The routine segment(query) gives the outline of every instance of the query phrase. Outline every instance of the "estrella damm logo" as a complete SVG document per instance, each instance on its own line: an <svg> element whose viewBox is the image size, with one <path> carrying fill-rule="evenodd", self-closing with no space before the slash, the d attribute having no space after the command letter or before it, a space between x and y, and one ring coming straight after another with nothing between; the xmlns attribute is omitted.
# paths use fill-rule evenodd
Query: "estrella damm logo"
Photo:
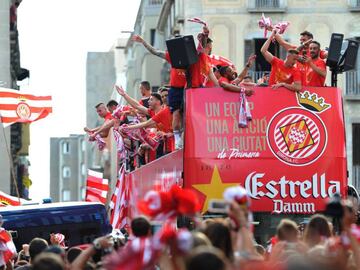
<svg viewBox="0 0 360 270"><path fill-rule="evenodd" d="M290 107L282 110L273 116L269 123L267 130L267 142L273 154L281 161L289 165L296 166L301 166L310 164L319 158L323 153L327 144L327 133L326 128L322 120L316 115L308 110L297 107Z"/></svg>

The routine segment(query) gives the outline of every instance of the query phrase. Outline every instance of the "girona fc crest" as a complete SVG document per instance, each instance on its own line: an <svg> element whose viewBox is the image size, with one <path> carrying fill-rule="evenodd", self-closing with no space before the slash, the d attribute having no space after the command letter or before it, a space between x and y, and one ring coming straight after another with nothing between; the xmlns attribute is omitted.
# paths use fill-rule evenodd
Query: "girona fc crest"
<svg viewBox="0 0 360 270"><path fill-rule="evenodd" d="M27 103L23 102L21 102L17 105L16 112L17 114L20 119L24 120L28 120L30 118L31 114L31 110Z"/></svg>
<svg viewBox="0 0 360 270"><path fill-rule="evenodd" d="M310 164L320 157L324 151L327 143L327 132L324 124L318 116L308 110L297 107L290 107L279 112L271 119L267 129L267 138L268 144L273 154L281 161L289 165L296 166L301 166Z"/></svg>

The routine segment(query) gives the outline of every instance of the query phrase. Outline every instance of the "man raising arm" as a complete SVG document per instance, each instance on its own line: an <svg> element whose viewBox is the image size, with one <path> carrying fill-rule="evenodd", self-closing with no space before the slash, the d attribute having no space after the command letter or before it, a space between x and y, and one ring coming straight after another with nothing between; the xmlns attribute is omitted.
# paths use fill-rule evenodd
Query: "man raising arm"
<svg viewBox="0 0 360 270"><path fill-rule="evenodd" d="M163 59L166 60L165 55L166 53L163 51L156 49L144 40L141 36L137 35L133 35L132 40L139 43L143 44L143 45L150 53Z"/></svg>
<svg viewBox="0 0 360 270"><path fill-rule="evenodd" d="M276 30L273 30L272 34L262 46L261 51L266 61L271 64L271 72L269 82L269 86L272 86L273 89L276 89L280 87L284 87L291 91L296 92L302 90L301 78L301 74L299 70L294 66L298 58L298 51L292 49L288 50L288 52L285 61L278 58L272 55L268 50L269 47L276 33Z"/></svg>

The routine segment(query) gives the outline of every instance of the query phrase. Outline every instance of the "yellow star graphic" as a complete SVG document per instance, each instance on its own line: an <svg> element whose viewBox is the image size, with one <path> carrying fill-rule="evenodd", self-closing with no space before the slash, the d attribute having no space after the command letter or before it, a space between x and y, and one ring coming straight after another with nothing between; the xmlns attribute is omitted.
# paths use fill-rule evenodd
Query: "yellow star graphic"
<svg viewBox="0 0 360 270"><path fill-rule="evenodd" d="M208 208L208 206L209 200L214 199L223 199L223 192L229 187L236 186L240 184L238 183L223 183L218 170L217 166L215 166L213 172L210 183L208 184L195 184L191 186L196 189L205 195L206 195L206 199L203 205L202 213L203 212L204 214Z"/></svg>

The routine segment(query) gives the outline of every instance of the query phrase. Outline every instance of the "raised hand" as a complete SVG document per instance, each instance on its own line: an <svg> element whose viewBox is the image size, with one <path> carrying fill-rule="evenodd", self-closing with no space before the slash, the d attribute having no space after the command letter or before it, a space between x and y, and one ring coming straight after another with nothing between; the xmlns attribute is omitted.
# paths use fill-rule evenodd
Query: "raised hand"
<svg viewBox="0 0 360 270"><path fill-rule="evenodd" d="M269 38L274 38L278 31L276 28L273 28L272 32Z"/></svg>
<svg viewBox="0 0 360 270"><path fill-rule="evenodd" d="M143 43L144 40L143 39L140 35L133 35L132 37L132 41L136 42Z"/></svg>
<svg viewBox="0 0 360 270"><path fill-rule="evenodd" d="M251 54L248 59L247 62L246 66L248 67L252 67L251 66L254 62L257 56L255 54Z"/></svg>
<svg viewBox="0 0 360 270"><path fill-rule="evenodd" d="M119 95L124 96L126 94L125 91L122 87L123 86L119 86L115 85L115 87L117 91L119 94Z"/></svg>
<svg viewBox="0 0 360 270"><path fill-rule="evenodd" d="M209 31L210 32L208 27L206 26L203 27L203 32L207 37L209 35Z"/></svg>

